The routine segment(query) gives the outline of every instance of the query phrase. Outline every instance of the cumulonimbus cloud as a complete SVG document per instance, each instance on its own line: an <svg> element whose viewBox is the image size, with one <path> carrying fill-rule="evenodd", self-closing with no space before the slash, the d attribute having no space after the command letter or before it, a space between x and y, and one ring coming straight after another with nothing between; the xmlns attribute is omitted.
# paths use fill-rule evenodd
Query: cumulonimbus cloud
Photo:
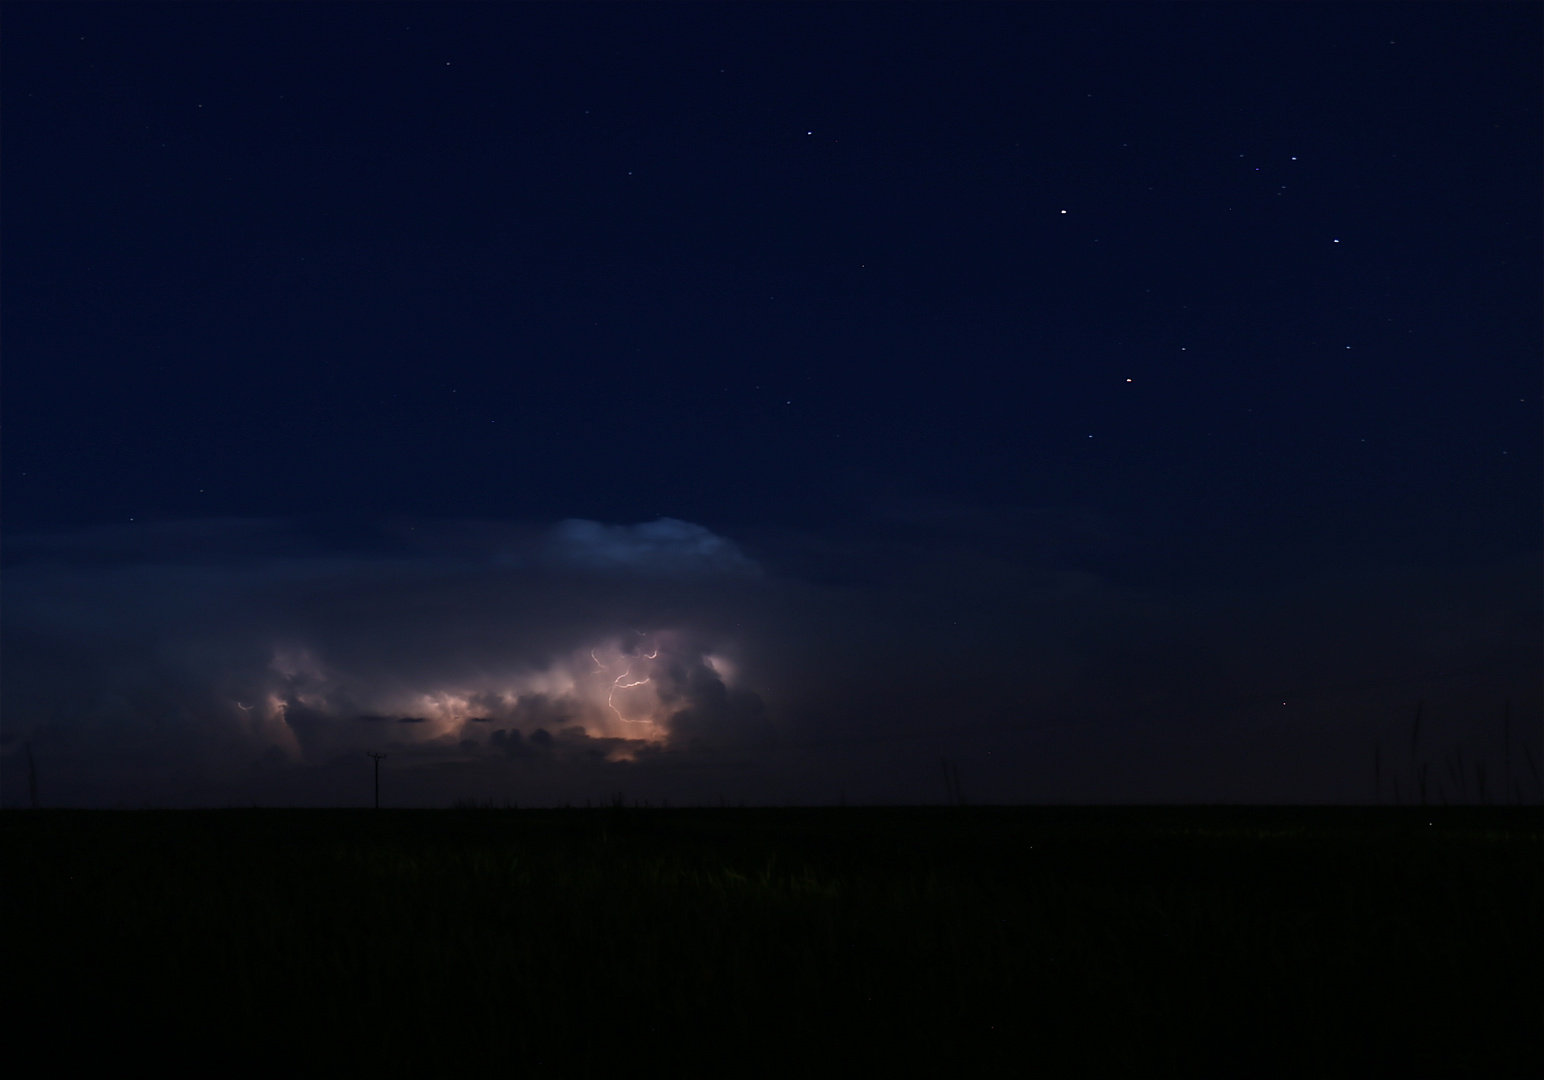
<svg viewBox="0 0 1544 1080"><path fill-rule="evenodd" d="M760 541L776 573L727 537L673 518L638 525L423 522L343 529L280 521L169 523L15 539L5 546L0 752L12 796L24 744L33 744L47 799L80 803L343 802L369 752L388 754L398 797L441 806L462 792L521 792L521 799L560 801L626 787L676 799L738 793L749 799L928 799L941 753L966 762L967 784L1002 798L1352 798L1364 793L1362 758L1423 699L1430 732L1478 751L1508 706L1514 731L1537 731L1538 567L1529 561L1461 570L1391 569L1248 593L1200 595L1127 586L1018 555L1037 522L1012 518L1012 543L984 543L980 517L936 540L918 532ZM1316 764L1311 788L1292 773L1293 756Z"/></svg>
<svg viewBox="0 0 1544 1080"><path fill-rule="evenodd" d="M113 760L129 772L151 761L190 772L232 771L251 758L311 767L368 749L429 761L531 756L625 762L692 744L766 735L768 722L760 698L737 680L736 644L725 617L725 582L754 580L759 569L734 544L695 524L665 519L626 528L572 520L449 556L398 545L365 556L310 545L271 522L198 523L197 559L186 558L175 527L159 526L161 543L145 551L120 530L20 545L26 556L7 571L5 733L8 749L33 739L86 766Z"/></svg>

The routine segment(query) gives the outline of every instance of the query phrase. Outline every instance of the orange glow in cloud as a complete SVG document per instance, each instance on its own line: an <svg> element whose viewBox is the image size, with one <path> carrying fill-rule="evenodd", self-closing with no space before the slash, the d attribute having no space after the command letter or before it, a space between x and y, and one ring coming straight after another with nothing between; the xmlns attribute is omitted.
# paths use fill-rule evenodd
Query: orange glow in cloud
<svg viewBox="0 0 1544 1080"><path fill-rule="evenodd" d="M721 656L705 654L687 645L681 635L632 633L577 650L542 667L516 669L450 684L359 693L356 679L344 679L307 650L288 648L277 651L270 669L280 683L262 698L233 701L246 731L253 740L281 747L288 755L302 756L300 745L285 713L296 705L335 720L335 739L365 742L365 729L353 723L362 716L412 722L389 726L389 738L396 743L461 745L464 740L482 741L494 730L515 729L528 736L538 728L581 731L590 738L615 741L608 756L624 760L646 745L664 743L670 737L670 719L680 704L671 696L669 672L692 666L705 667L727 683L734 676L732 665ZM370 739L378 739L382 728L374 727Z"/></svg>

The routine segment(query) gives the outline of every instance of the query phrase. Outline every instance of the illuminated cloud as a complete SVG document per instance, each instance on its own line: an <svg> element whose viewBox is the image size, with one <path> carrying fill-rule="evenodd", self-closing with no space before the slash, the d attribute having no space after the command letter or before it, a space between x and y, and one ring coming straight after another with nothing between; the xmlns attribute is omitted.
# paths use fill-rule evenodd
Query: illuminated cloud
<svg viewBox="0 0 1544 1080"><path fill-rule="evenodd" d="M66 749L85 773L112 760L123 777L163 768L188 776L232 778L246 761L313 769L367 750L389 750L400 763L533 757L622 763L710 738L733 743L736 723L764 732L764 711L754 693L736 684L737 648L726 612L743 602L726 593L723 578L754 582L757 567L731 543L699 526L671 519L627 527L569 520L543 533L441 529L425 547L400 544L399 529L340 553L296 527L270 522L198 523L184 536L172 525L157 526L155 546L122 529L19 544L28 557L7 571L5 729L7 753L31 738L57 762Z"/></svg>
<svg viewBox="0 0 1544 1080"><path fill-rule="evenodd" d="M311 653L290 649L277 651L268 671L269 684L256 705L234 702L248 716L250 733L303 759L330 756L350 746L389 740L405 748L454 747L463 752L479 753L486 744L502 749L563 731L570 742L590 742L584 752L607 759L630 759L647 747L668 747L680 727L696 733L704 707L711 710L730 695L721 659L716 667L687 634L674 630L613 636L541 661L511 657L500 667L484 661L476 672L433 672L384 680L345 670L329 670Z"/></svg>
<svg viewBox="0 0 1544 1080"><path fill-rule="evenodd" d="M157 524L151 542L125 528L9 542L1 621L0 758L13 799L24 743L33 743L46 802L93 804L357 803L366 751L386 754L396 804L442 805L468 794L560 803L625 791L675 800L931 800L941 753L959 761L976 798L1346 798L1360 793L1361 761L1381 724L1399 726L1419 695L1433 726L1496 714L1510 698L1515 731L1537 730L1538 618L1538 568L1530 563L1463 572L1392 572L1222 597L1127 588L1089 573L1049 569L1018 553L1066 547L1078 530L1021 518L943 522L915 514L877 534L840 539L761 538L753 549L778 571L766 573L734 543L700 526L670 519L627 527L569 520L552 527L426 522L344 531L291 522ZM1326 757L1349 763L1322 791L1301 795L1285 762Z"/></svg>

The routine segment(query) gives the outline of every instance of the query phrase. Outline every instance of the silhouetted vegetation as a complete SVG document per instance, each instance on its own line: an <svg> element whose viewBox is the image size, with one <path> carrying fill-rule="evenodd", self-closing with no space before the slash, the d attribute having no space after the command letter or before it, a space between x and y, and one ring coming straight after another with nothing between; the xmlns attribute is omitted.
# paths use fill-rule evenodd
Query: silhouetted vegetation
<svg viewBox="0 0 1544 1080"><path fill-rule="evenodd" d="M1215 1071L1370 1076L1400 1071L1493 1077L1535 1072L1544 994L1537 979L1544 873L1540 810L1524 807L1309 809L631 809L619 798L596 810L320 811L11 811L0 815L5 847L6 1017L58 1066L111 1047L117 1061L152 1066L183 1057L219 1070L237 1061L297 1074L613 1076L645 1064L722 1075L844 1071L866 1076L893 1064L1020 1073Z"/></svg>

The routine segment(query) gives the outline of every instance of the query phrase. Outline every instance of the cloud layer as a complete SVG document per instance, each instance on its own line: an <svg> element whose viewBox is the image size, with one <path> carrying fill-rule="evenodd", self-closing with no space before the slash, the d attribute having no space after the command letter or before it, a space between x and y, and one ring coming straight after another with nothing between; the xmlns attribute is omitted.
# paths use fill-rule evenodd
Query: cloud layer
<svg viewBox="0 0 1544 1080"><path fill-rule="evenodd" d="M45 802L79 804L357 804L367 791L365 752L385 753L391 802L442 805L461 797L574 803L617 793L677 801L937 801L939 758L961 763L968 796L1004 800L1358 800L1372 797L1369 757L1380 740L1398 746L1415 701L1426 701L1430 744L1499 756L1500 719L1510 700L1513 733L1538 733L1538 571L1532 562L1461 571L1395 569L1247 594L1211 595L1122 587L1094 574L1054 566L1045 552L1079 530L1064 520L1008 520L1005 542L991 542L991 520L975 514L967 531L844 538L757 537L755 559L726 537L673 518L628 527L572 520L546 527L424 522L362 528L275 521L173 523L19 539L7 545L1 728L7 800L16 805L23 747L31 742ZM1531 784L1518 753L1519 791Z"/></svg>

